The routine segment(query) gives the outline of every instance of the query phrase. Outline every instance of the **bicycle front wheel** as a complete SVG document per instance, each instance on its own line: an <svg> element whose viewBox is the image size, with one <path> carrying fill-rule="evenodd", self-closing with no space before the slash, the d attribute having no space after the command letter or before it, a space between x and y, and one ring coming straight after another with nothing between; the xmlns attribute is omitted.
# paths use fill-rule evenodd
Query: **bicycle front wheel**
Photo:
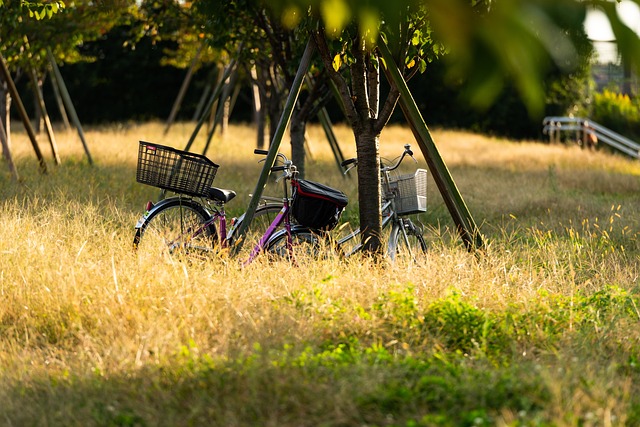
<svg viewBox="0 0 640 427"><path fill-rule="evenodd" d="M393 261L399 256L409 256L414 259L419 254L427 252L427 245L422 234L422 230L418 227L409 219L399 218L397 222L393 223L389 238L389 245L388 250L389 256Z"/></svg>
<svg viewBox="0 0 640 427"><path fill-rule="evenodd" d="M162 205L156 210L152 210L137 231L134 241L134 246L148 250L153 250L154 248L171 253L181 252L188 253L204 253L212 251L217 245L217 232L211 216L202 205L191 199L172 198L163 200Z"/></svg>
<svg viewBox="0 0 640 427"><path fill-rule="evenodd" d="M251 243L257 241L266 231L269 226L274 220L283 207L283 204L273 203L270 203L258 206L248 230L243 238L243 241ZM244 214L236 219L229 233L229 242L232 247L239 242L237 232L244 220L245 216ZM283 228L284 221L276 230L276 232Z"/></svg>
<svg viewBox="0 0 640 427"><path fill-rule="evenodd" d="M307 258L317 259L323 252L323 243L317 234L306 228L294 228L291 232L291 244L289 244L288 234L283 230L273 236L266 245L265 252L270 256L275 258L288 259L292 261Z"/></svg>

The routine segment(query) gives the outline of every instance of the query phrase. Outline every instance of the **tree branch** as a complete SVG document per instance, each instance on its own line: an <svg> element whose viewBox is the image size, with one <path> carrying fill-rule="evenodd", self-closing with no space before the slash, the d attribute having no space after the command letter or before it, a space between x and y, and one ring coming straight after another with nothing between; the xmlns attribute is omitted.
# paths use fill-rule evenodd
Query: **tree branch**
<svg viewBox="0 0 640 427"><path fill-rule="evenodd" d="M354 63L350 66L352 81L352 92L354 99L354 103L357 111L360 115L361 120L366 120L371 118L368 88L367 81L366 52L364 48L361 44L361 40L358 35L352 46L352 53L355 59Z"/></svg>
<svg viewBox="0 0 640 427"><path fill-rule="evenodd" d="M396 86L392 82L390 91L387 97L379 115L374 124L374 130L379 133L384 129L394 111L400 96L399 92Z"/></svg>
<svg viewBox="0 0 640 427"><path fill-rule="evenodd" d="M360 119L357 113L350 91L349 87L344 77L338 72L334 70L332 62L333 59L326 40L324 29L319 29L311 33L325 68L329 76L336 86L343 102L346 117L352 127L359 123Z"/></svg>
<svg viewBox="0 0 640 427"><path fill-rule="evenodd" d="M374 119L378 118L379 111L380 91L380 71L378 67L377 69L371 60L371 55L370 53L366 55L367 77L369 112L369 116Z"/></svg>
<svg viewBox="0 0 640 427"><path fill-rule="evenodd" d="M389 81L390 86L390 90L385 101L378 117L374 124L374 128L376 132L381 132L387 124L396 107L400 94L398 89L396 85L391 81ZM379 57L378 62L382 67L382 60L378 51L376 49L376 55Z"/></svg>

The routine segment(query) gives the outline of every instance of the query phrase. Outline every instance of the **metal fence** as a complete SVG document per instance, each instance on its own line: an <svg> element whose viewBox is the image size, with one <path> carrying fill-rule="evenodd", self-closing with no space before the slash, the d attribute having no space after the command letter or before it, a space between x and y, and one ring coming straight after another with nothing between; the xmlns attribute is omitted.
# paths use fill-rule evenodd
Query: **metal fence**
<svg viewBox="0 0 640 427"><path fill-rule="evenodd" d="M597 123L587 119L578 117L566 117L555 116L551 117L546 117L543 121L543 133L549 135L550 142L559 142L568 138L579 142L584 146L594 145L598 143L604 143L615 149L636 159L640 159L640 144L613 131Z"/></svg>

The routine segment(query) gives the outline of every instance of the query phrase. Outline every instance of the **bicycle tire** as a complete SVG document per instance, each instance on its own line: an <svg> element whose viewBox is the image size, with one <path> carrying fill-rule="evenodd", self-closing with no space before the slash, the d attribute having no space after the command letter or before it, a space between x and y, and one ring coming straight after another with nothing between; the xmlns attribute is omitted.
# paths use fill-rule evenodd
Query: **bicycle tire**
<svg viewBox="0 0 640 427"><path fill-rule="evenodd" d="M190 232L197 230L212 219L211 214L199 203L191 199L176 198L165 199L161 208L151 212L138 229L134 238L134 247L139 248L141 243L144 242L144 246L148 248L158 246L172 254L179 250L188 253L200 253L212 251L217 245L218 237L215 224L211 223L200 233L194 237Z"/></svg>
<svg viewBox="0 0 640 427"><path fill-rule="evenodd" d="M410 254L415 260L415 256L419 253L426 253L428 248L425 240L419 227L418 227L409 219L399 218L399 220L393 223L389 237L388 252L390 259L395 260L399 255L403 255L405 253ZM401 227L403 227L408 241L405 241L403 234L401 231Z"/></svg>
<svg viewBox="0 0 640 427"><path fill-rule="evenodd" d="M261 205L257 208L251 223L243 238L244 242L253 242L258 240L265 232L278 214L282 209L283 205L280 203L269 203L267 204ZM228 234L229 244L233 247L237 242L237 232L245 218L245 213L236 219ZM276 233L284 227L284 222L276 229Z"/></svg>
<svg viewBox="0 0 640 427"><path fill-rule="evenodd" d="M286 230L282 230L274 235L267 243L265 251L271 258L286 259L293 261L297 258L311 257L315 259L319 257L323 251L321 240L318 235L311 230L305 227L295 227L291 230L292 248L290 252L287 247L287 234Z"/></svg>

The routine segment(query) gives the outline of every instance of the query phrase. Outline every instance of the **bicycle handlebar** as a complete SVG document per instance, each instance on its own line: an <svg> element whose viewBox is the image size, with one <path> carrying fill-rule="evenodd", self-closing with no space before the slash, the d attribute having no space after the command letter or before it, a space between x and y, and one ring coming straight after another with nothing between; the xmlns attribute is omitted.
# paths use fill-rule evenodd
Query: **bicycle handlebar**
<svg viewBox="0 0 640 427"><path fill-rule="evenodd" d="M281 158L283 165L272 166L270 170L273 172L283 171L284 175L280 177L277 181L284 177L284 178L288 178L292 176L297 173L297 169L295 165L282 153L278 153L277 157ZM261 149L254 149L254 154L261 155L268 155L270 151Z"/></svg>
<svg viewBox="0 0 640 427"><path fill-rule="evenodd" d="M342 168L343 167L345 167L353 163L357 163L357 158L353 158L345 160L341 163Z"/></svg>
<svg viewBox="0 0 640 427"><path fill-rule="evenodd" d="M381 162L380 168L381 172L387 172L392 171L398 168L406 155L409 155L417 164L417 160L414 158L414 154L409 143L404 145L404 150L402 154L396 164L392 166L383 166ZM346 170L345 174L351 169L356 166L358 161L357 158L352 158L350 159L344 160L341 164L342 167L346 167L352 165L353 165Z"/></svg>

